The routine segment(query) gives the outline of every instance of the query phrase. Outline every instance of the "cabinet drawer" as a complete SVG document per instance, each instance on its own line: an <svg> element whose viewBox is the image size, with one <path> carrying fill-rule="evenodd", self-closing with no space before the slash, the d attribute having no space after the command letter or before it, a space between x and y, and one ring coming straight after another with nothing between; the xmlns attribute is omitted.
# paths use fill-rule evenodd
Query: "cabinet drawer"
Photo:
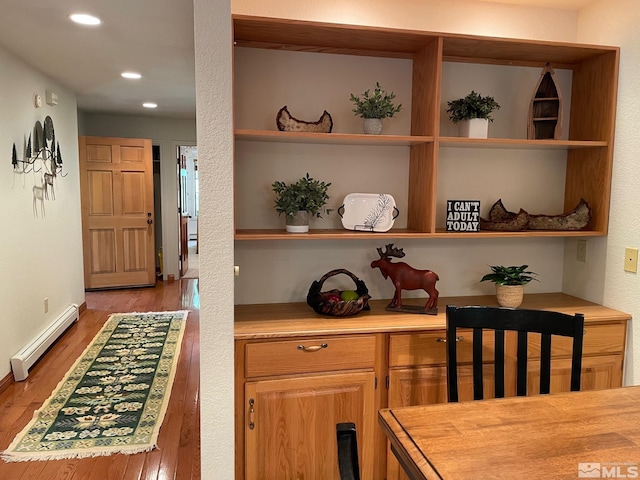
<svg viewBox="0 0 640 480"><path fill-rule="evenodd" d="M583 340L583 356L590 355L622 353L625 347L625 339L626 325L621 323L619 324L597 325L586 325ZM565 337L556 337L552 337L552 355L558 357L571 356L572 348L572 339ZM538 358L540 355L541 336L536 334L530 334L529 343L529 349L528 353L530 358Z"/></svg>
<svg viewBox="0 0 640 480"><path fill-rule="evenodd" d="M397 334L391 335L390 342L389 359L390 367L446 364L446 336L445 331L436 331L423 333L405 334ZM458 330L458 363L472 363L472 330ZM493 361L494 349L494 339L492 335L484 334L483 355L485 361Z"/></svg>
<svg viewBox="0 0 640 480"><path fill-rule="evenodd" d="M360 335L358 336L323 337L313 337L282 341L273 341L247 344L245 351L245 373L247 378L263 376L308 373L324 371L330 371L373 368L375 363L375 335Z"/></svg>

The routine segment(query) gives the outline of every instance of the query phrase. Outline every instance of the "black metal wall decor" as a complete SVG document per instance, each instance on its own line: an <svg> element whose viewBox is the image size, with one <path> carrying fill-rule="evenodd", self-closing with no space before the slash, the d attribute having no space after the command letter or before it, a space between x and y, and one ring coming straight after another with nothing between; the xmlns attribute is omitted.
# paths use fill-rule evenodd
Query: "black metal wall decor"
<svg viewBox="0 0 640 480"><path fill-rule="evenodd" d="M17 150L14 142L12 152L12 163L14 170L18 173L36 173L43 172L43 185L45 198L49 199L49 189L51 192L51 199L55 199L54 186L54 181L57 176L64 177L68 175L63 173L63 164L59 142L56 141L53 122L50 116L46 116L44 122L36 121L33 131L25 142L23 149L23 160L18 159Z"/></svg>

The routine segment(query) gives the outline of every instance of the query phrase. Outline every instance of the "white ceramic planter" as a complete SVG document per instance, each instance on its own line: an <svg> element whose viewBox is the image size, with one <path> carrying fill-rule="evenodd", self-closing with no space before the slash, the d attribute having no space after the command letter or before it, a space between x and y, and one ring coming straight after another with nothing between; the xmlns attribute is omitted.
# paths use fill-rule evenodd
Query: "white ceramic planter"
<svg viewBox="0 0 640 480"><path fill-rule="evenodd" d="M458 123L459 135L460 137L475 138L488 138L488 129L489 121L486 119L473 119L469 120L462 121Z"/></svg>
<svg viewBox="0 0 640 480"><path fill-rule="evenodd" d="M309 212L305 211L298 211L294 216L286 215L286 231L292 233L307 233L309 230Z"/></svg>
<svg viewBox="0 0 640 480"><path fill-rule="evenodd" d="M374 118L365 118L363 124L363 130L365 134L369 134L380 135L382 132L383 125L382 123L382 119Z"/></svg>

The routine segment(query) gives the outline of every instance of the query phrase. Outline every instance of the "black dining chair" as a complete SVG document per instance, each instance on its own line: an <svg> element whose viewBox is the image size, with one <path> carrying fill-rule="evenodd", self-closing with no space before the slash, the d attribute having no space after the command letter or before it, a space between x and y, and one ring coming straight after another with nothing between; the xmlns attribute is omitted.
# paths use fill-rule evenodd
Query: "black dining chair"
<svg viewBox="0 0 640 480"><path fill-rule="evenodd" d="M461 339L458 329L472 329L473 400L484 399L483 370L483 331L494 332L494 368L495 398L505 397L505 331L517 331L516 396L527 396L528 333L541 333L540 370L540 394L550 393L551 373L551 337L558 336L573 338L570 391L580 391L580 386L584 325L584 315L580 314L570 315L552 311L478 306L468 306L458 307L448 304L446 312L447 372L447 392L449 402L457 402L459 393L457 360L458 344Z"/></svg>
<svg viewBox="0 0 640 480"><path fill-rule="evenodd" d="M348 422L336 424L339 474L341 480L360 480L358 457L356 428L354 423Z"/></svg>

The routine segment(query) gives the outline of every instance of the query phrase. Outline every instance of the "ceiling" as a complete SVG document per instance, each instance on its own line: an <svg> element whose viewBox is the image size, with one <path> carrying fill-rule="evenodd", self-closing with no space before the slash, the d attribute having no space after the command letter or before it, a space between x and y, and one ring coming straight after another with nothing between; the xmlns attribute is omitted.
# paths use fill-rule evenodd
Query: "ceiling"
<svg viewBox="0 0 640 480"><path fill-rule="evenodd" d="M195 86L192 0L2 0L0 23L0 45L39 70L76 93L79 108L83 110L134 115L154 115L166 117L191 118L195 117ZM596 0L489 0L494 2L576 10ZM68 15L79 10L97 16L103 21L99 27L86 27L75 25L68 20ZM141 73L144 77L139 80L122 79L119 73L131 70ZM158 108L152 111L142 107L143 102L158 103Z"/></svg>

